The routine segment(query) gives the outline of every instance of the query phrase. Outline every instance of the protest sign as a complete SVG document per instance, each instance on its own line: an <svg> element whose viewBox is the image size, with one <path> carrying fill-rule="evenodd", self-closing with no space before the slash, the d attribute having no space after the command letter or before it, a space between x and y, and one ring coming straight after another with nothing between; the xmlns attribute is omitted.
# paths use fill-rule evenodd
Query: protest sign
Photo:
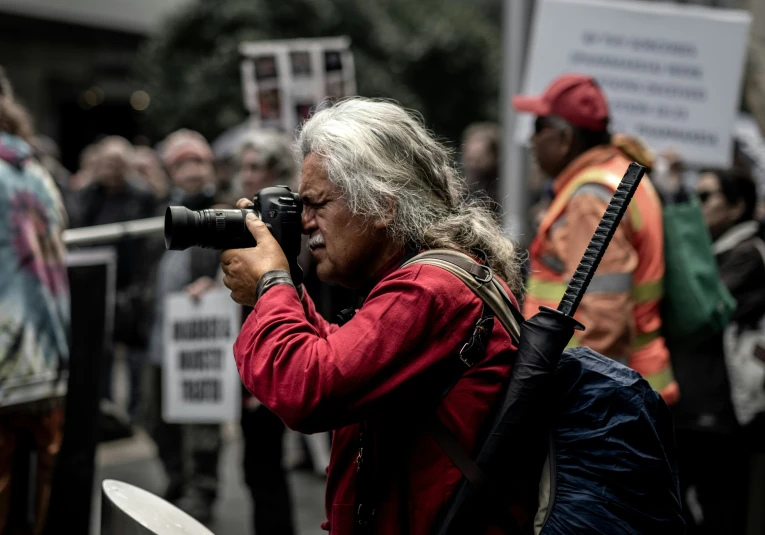
<svg viewBox="0 0 765 535"><path fill-rule="evenodd" d="M641 2L589 0L542 0L537 8L524 81L524 93L539 94L556 76L571 72L593 75L607 95L612 119L611 130L639 135L656 151L673 148L690 164L726 166L731 163L733 127L738 108L750 15L742 11ZM515 134L517 142L526 142L532 131L532 117L520 117Z"/></svg>
<svg viewBox="0 0 765 535"><path fill-rule="evenodd" d="M349 49L350 41L347 37L327 38L245 42L240 45L240 51L244 58L241 64L241 71L245 104L257 126L279 128L285 131L291 131L309 116L310 111L326 97L339 98L356 94L355 69L352 54Z"/></svg>
<svg viewBox="0 0 765 535"><path fill-rule="evenodd" d="M238 420L241 407L241 385L233 356L232 347L240 328L241 316L241 307L232 301L227 290L215 290L205 293L197 303L183 293L168 295L165 305L165 346L163 368L163 389L162 412L164 421L179 423L213 423Z"/></svg>

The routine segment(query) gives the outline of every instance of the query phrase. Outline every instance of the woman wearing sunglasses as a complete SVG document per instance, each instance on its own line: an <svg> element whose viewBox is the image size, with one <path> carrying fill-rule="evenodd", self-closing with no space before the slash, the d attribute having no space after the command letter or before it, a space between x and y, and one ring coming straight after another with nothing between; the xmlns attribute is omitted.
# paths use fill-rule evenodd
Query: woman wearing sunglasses
<svg viewBox="0 0 765 535"><path fill-rule="evenodd" d="M735 353L741 333L757 329L765 314L765 245L762 241L762 227L754 217L757 200L756 184L746 172L735 170L709 170L701 173L695 190L713 242L713 248L722 280L738 304L725 334L715 335L696 347L684 347L681 353L673 352L675 373L682 390L681 399L673 408L677 439L680 477L683 495L692 486L704 519L695 519L689 514L690 525L709 533L746 533L748 492L750 475L750 461L754 436L763 435L763 414L743 419L734 399L749 396L736 368L731 368L731 355ZM761 377L759 388L765 389Z"/></svg>

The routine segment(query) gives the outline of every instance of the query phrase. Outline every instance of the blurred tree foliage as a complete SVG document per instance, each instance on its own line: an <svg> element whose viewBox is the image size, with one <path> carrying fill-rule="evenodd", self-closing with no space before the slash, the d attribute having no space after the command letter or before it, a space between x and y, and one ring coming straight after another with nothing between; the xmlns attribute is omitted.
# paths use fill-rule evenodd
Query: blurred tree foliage
<svg viewBox="0 0 765 535"><path fill-rule="evenodd" d="M139 54L135 73L153 98L146 114L159 134L164 135L179 127L194 128L211 139L227 128L239 123L246 117L241 88L238 45L243 41L348 35L351 39L356 67L358 91L363 96L393 98L423 114L429 127L443 137L457 142L464 127L472 121L495 119L500 73L500 36L499 21L486 16L485 1L481 6L462 0L389 0L360 1L356 0L198 0L165 21L163 28L147 41Z"/></svg>

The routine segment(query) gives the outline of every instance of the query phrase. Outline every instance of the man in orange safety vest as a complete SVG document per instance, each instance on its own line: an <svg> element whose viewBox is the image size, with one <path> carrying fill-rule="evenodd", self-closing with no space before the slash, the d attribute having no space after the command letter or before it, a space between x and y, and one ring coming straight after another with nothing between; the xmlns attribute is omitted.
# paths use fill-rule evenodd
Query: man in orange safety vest
<svg viewBox="0 0 765 535"><path fill-rule="evenodd" d="M532 146L539 168L553 179L554 198L541 223L530 249L531 268L524 307L526 317L535 314L539 306L557 306L621 178L635 155L625 150L624 136L611 136L608 129L609 113L606 98L592 77L576 74L566 74L554 80L541 96L515 96L512 103L516 111L535 114L536 118ZM587 346L638 371L670 405L679 398L679 389L673 376L669 355L661 330L660 302L663 294L664 258L661 201L650 181L643 179L625 216L617 230L575 316L587 329L576 334L570 345Z"/></svg>

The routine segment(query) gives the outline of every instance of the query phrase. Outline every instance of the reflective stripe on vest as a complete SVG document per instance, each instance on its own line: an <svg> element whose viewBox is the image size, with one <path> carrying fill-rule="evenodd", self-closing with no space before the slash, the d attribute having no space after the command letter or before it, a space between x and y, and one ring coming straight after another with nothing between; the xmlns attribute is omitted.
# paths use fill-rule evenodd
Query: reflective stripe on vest
<svg viewBox="0 0 765 535"><path fill-rule="evenodd" d="M631 347L631 351L636 351L641 349L660 337L660 329L646 333L640 333L636 335ZM567 349L581 345L578 334L575 332L572 338L565 348ZM626 365L623 361L622 363Z"/></svg>
<svg viewBox="0 0 765 535"><path fill-rule="evenodd" d="M633 289L633 299L636 304L643 304L654 301L660 300L663 296L663 279L651 281L646 281L636 285Z"/></svg>
<svg viewBox="0 0 765 535"><path fill-rule="evenodd" d="M527 294L536 300L543 301L554 302L556 307L564 295L567 287L567 282L561 281L556 281L542 280L537 278L532 275L528 278L527 287Z"/></svg>
<svg viewBox="0 0 765 535"><path fill-rule="evenodd" d="M646 346L661 336L661 331L658 329L653 331L645 333L639 333L636 335L631 347L632 351L636 351Z"/></svg>
<svg viewBox="0 0 765 535"><path fill-rule="evenodd" d="M615 191L617 188L622 178L601 169L594 169L583 172L573 180L560 192L556 196L548 210L559 209L559 207L555 206L556 202L567 205L577 189L586 184L599 184L608 186ZM635 232L639 231L642 226L642 218L637 207L636 203L630 203L626 211L630 221L631 227Z"/></svg>
<svg viewBox="0 0 765 535"><path fill-rule="evenodd" d="M660 392L675 381L671 367L667 366L663 370L651 375L643 375L643 377L649 384L652 388L658 392Z"/></svg>
<svg viewBox="0 0 765 535"><path fill-rule="evenodd" d="M566 281L543 280L532 276L528 277L527 288L527 295L538 301L554 302L556 306L563 297L568 284ZM663 278L656 281L649 281L632 285L631 289L633 301L637 304L644 304L663 298ZM630 288L618 286L625 280L615 276L625 275L625 279L628 274L617 274L596 275L591 282L593 292L612 293L619 293L630 290Z"/></svg>

